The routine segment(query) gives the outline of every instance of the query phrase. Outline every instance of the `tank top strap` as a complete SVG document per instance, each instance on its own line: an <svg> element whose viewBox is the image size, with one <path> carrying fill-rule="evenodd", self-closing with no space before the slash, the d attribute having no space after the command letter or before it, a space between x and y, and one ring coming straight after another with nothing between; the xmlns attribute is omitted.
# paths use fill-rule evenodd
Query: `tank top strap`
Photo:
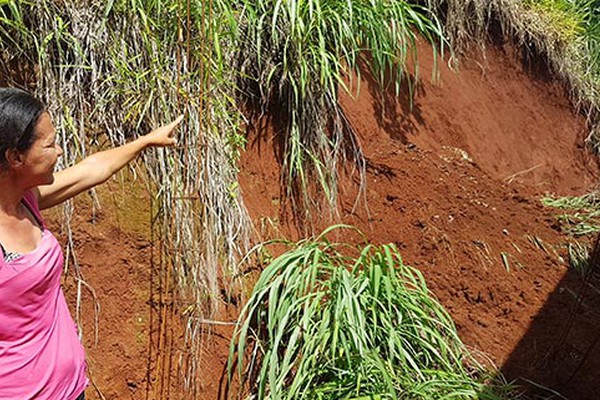
<svg viewBox="0 0 600 400"><path fill-rule="evenodd" d="M24 205L26 206L33 216L39 225L42 230L46 229L45 223L41 215L40 211L37 197L33 191L34 190L29 190L24 194L23 201Z"/></svg>

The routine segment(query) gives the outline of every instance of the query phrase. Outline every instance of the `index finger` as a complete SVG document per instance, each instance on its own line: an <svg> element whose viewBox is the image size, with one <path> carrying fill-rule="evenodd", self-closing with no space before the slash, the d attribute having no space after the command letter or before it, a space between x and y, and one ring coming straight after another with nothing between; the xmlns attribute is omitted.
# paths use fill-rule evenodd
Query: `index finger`
<svg viewBox="0 0 600 400"><path fill-rule="evenodd" d="M184 117L183 113L182 115L181 115L170 124L171 125L174 127L175 127L180 124Z"/></svg>

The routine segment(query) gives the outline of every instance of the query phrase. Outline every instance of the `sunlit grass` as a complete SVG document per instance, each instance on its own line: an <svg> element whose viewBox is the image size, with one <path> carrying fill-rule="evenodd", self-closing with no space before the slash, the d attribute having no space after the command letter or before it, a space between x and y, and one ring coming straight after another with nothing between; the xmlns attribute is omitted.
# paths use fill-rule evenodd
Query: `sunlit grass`
<svg viewBox="0 0 600 400"><path fill-rule="evenodd" d="M230 379L237 378L248 391L260 399L440 399L499 399L511 392L508 386L498 383L471 358L459 338L451 318L429 291L420 272L404 264L398 251L393 244L355 248L349 245L329 242L324 236L331 232L327 231L315 239L302 241L274 260L263 270L241 315L231 343L229 370Z"/></svg>
<svg viewBox="0 0 600 400"><path fill-rule="evenodd" d="M542 204L557 210L556 218L558 224L564 233L568 235L567 250L569 265L583 276L586 276L592 266L589 262L592 249L593 240L600 230L600 198L598 192L596 191L580 196L575 196L557 197L547 196L542 199Z"/></svg>
<svg viewBox="0 0 600 400"><path fill-rule="evenodd" d="M351 79L360 79L360 65L366 65L382 88L390 86L398 93L403 81L409 82L408 87L412 90L418 79L417 37L421 37L430 42L435 56L443 51L444 37L438 21L426 8L407 1L373 0L318 0L298 1L264 0L241 2L239 18L240 30L238 55L239 87L242 101L263 112L269 110L282 128L280 140L284 162L282 185L297 210L308 216L318 197L309 195L309 188L316 185L331 210L335 210L337 198L337 174L342 167L348 168L353 164L363 178L364 172L364 157L353 128L338 101L338 92L344 90L354 94L358 84L352 84ZM411 69L407 71L409 61L413 61Z"/></svg>
<svg viewBox="0 0 600 400"><path fill-rule="evenodd" d="M584 23L584 18L576 7L574 2L565 0L528 0L524 3L533 11L540 14L553 28L561 41L567 42L573 40L575 40L585 32Z"/></svg>
<svg viewBox="0 0 600 400"><path fill-rule="evenodd" d="M554 197L543 197L542 202L545 206L553 208L564 211L557 215L557 219L564 232L575 237L586 236L600 231L600 199L597 192L593 192L580 196Z"/></svg>

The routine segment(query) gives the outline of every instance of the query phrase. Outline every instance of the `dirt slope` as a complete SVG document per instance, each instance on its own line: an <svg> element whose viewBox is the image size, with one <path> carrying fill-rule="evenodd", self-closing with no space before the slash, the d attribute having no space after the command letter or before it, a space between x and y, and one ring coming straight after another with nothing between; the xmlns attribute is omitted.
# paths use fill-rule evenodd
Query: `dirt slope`
<svg viewBox="0 0 600 400"><path fill-rule="evenodd" d="M368 161L366 201L355 208L356 192L348 182L343 185L341 221L357 226L375 243L394 242L401 249L406 263L419 267L424 273L432 289L455 319L461 336L468 345L487 354L511 379L523 375L560 390L575 399L594 398L592 394L599 387L590 376L562 385L584 356L587 347L580 337L593 338L594 325L586 326L572 345L571 362L559 357L553 364L546 359L562 333L580 284L577 278L567 276L563 236L559 233L551 212L540 205L539 194L549 192L562 195L583 193L598 181L598 165L582 147L586 121L574 113L563 88L551 80L548 73L536 75L507 47L488 50L485 61L475 56L464 61L460 73L454 73L443 64L439 83L422 81L412 110L405 95L397 101L391 93L382 97L374 90L373 82L363 80L359 99L342 98L344 110L357 128ZM268 127L250 146L243 160L241 182L247 204L258 226L266 226L265 235L295 235L293 224L282 218L276 177L278 169L270 144L275 133ZM422 76L429 76L432 62L424 46L420 50ZM550 298L556 311L546 312ZM529 345L538 346L534 351L526 351Z"/></svg>
<svg viewBox="0 0 600 400"><path fill-rule="evenodd" d="M363 81L359 99L343 98L342 103L359 134L368 162L366 200L354 207L357 192L354 184L346 180L341 195L342 221L359 227L374 243L395 242L409 264L421 268L430 286L455 319L461 337L471 348L484 352L511 378L523 375L559 390L573 399L592 399L599 386L596 377L598 354L584 356L596 330L592 309L600 303L592 295L586 297L586 306L577 310L576 329L560 341L581 282L568 271L564 261L564 237L558 232L551 212L541 207L538 194L546 191L561 194L582 193L598 181L598 167L581 145L586 131L583 118L573 112L563 87L553 82L542 67L524 64L508 47L488 49L485 60L478 54L463 60L459 74L442 64L440 82L433 84L423 78L412 110L404 94L397 100L390 92L381 98L368 80ZM84 207L76 220L75 235L86 280L95 290L101 306L99 344L92 343L92 313L84 314L84 330L94 381L106 399L156 399L157 378L146 371L159 362L149 349L158 329L154 283L158 272L150 268L149 238L115 222L109 207L94 225ZM292 223L282 214L278 180L279 168L273 152L273 131L269 124L261 133L251 133L248 149L241 161L240 182L246 204L259 231L266 237L298 235ZM208 347L200 375L205 383L199 399L216 399L219 378L227 351L228 328L218 328ZM433 62L426 47L420 47L421 77L429 77ZM75 290L68 279L66 289L73 302ZM573 380L566 382L579 363L584 361ZM83 305L90 311L91 299L86 294ZM88 398L101 398L91 387ZM173 391L169 398L182 398ZM551 351L559 343L559 352ZM222 319L231 318L230 311Z"/></svg>

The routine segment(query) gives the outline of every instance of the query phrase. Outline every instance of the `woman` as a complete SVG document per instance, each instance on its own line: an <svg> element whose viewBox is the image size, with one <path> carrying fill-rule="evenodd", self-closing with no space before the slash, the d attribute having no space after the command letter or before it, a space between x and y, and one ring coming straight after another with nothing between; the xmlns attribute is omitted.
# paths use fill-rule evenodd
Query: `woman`
<svg viewBox="0 0 600 400"><path fill-rule="evenodd" d="M59 204L72 197L105 181L148 147L175 145L174 130L181 121L182 117L128 144L92 155L76 165L54 174L54 168L62 152L56 141L56 134L51 120L42 103L23 90L1 88L0 93L0 354L0 399L80 400L84 398L83 392L87 384L84 350L78 338L76 327L68 309L60 284L60 277L63 266L63 255L60 245L45 225L39 211Z"/></svg>

